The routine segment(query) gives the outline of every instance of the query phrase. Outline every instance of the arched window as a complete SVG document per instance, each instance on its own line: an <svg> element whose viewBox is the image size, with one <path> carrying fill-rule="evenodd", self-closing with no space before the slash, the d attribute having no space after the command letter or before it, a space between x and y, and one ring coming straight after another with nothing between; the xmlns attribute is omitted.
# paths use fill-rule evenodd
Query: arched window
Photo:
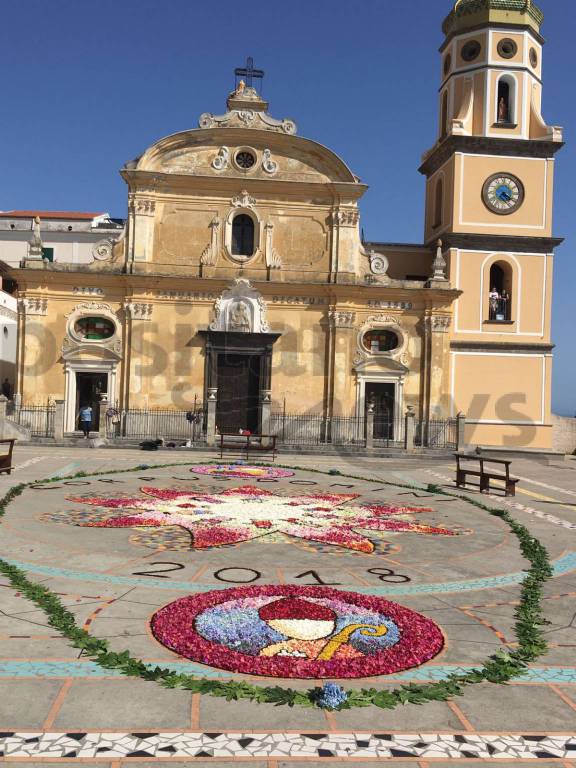
<svg viewBox="0 0 576 768"><path fill-rule="evenodd" d="M448 92L449 91L445 90L442 97L441 116L441 139L445 138L448 133Z"/></svg>
<svg viewBox="0 0 576 768"><path fill-rule="evenodd" d="M232 225L232 255L251 257L254 252L254 223L251 217L246 214L239 214L234 217Z"/></svg>
<svg viewBox="0 0 576 768"><path fill-rule="evenodd" d="M436 183L434 199L433 229L439 227L443 221L443 213L444 191L442 178L439 178Z"/></svg>
<svg viewBox="0 0 576 768"><path fill-rule="evenodd" d="M498 81L496 116L496 123L502 125L507 125L514 124L515 120L516 80L512 76L504 75Z"/></svg>
<svg viewBox="0 0 576 768"><path fill-rule="evenodd" d="M510 265L505 262L496 262L490 267L489 282L489 322L510 322L511 318L512 286L512 269Z"/></svg>

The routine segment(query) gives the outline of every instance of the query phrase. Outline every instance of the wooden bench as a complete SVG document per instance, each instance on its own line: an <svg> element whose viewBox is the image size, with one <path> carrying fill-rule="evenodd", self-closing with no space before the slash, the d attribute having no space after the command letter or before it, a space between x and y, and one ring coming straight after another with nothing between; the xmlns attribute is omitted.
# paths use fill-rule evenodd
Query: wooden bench
<svg viewBox="0 0 576 768"><path fill-rule="evenodd" d="M0 473L5 473L10 474L13 468L12 463L12 457L14 445L16 441L15 439L0 439L0 445L8 445L7 453L0 453Z"/></svg>
<svg viewBox="0 0 576 768"><path fill-rule="evenodd" d="M480 492L490 492L490 480L496 480L504 482L506 496L515 496L516 484L518 480L510 476L510 466L512 462L508 460L495 458L472 454L454 453L457 462L456 477L456 486L460 488L466 487L467 480L467 476L479 477ZM504 466L504 474L485 468L486 463ZM461 467L461 462L469 462L472 461L477 462L479 469L469 469Z"/></svg>
<svg viewBox="0 0 576 768"><path fill-rule="evenodd" d="M220 458L223 458L224 450L240 452L240 454L245 453L248 460L250 452L257 453L270 453L274 462L277 453L276 446L276 435L261 435L257 434L243 435L236 433L221 433L219 436Z"/></svg>

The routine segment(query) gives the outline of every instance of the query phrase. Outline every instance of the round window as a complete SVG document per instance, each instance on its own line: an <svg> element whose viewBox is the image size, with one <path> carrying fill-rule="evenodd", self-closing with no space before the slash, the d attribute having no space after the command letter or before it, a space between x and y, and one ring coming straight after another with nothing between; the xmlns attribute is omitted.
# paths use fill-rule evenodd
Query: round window
<svg viewBox="0 0 576 768"><path fill-rule="evenodd" d="M480 42L476 40L471 40L463 45L461 52L461 56L464 61L469 62L474 61L480 54L482 48Z"/></svg>
<svg viewBox="0 0 576 768"><path fill-rule="evenodd" d="M509 38L505 38L500 40L497 47L498 54L503 58L508 59L513 58L516 54L518 50L518 47L515 41Z"/></svg>
<svg viewBox="0 0 576 768"><path fill-rule="evenodd" d="M107 318L101 317L83 317L76 321L74 328L76 335L83 339L90 340L104 340L113 336L116 330L113 322Z"/></svg>
<svg viewBox="0 0 576 768"><path fill-rule="evenodd" d="M444 60L444 66L443 70L445 75L447 75L451 68L452 61L451 56L448 52Z"/></svg>
<svg viewBox="0 0 576 768"><path fill-rule="evenodd" d="M538 65L538 54L537 50L533 47L531 47L529 52L529 56L530 62L533 68L536 68Z"/></svg>
<svg viewBox="0 0 576 768"><path fill-rule="evenodd" d="M235 161L238 166L243 169L249 169L253 167L256 161L256 159L253 153L246 150L242 150L236 154Z"/></svg>
<svg viewBox="0 0 576 768"><path fill-rule="evenodd" d="M399 346L400 342L398 335L394 332L389 330L372 330L364 334L363 339L363 346L369 351L374 353L391 351L395 349Z"/></svg>

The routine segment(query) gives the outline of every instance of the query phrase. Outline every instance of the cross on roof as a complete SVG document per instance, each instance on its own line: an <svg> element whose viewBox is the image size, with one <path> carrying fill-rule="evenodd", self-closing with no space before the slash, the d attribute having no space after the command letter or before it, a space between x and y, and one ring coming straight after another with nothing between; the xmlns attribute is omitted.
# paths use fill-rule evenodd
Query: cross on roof
<svg viewBox="0 0 576 768"><path fill-rule="evenodd" d="M238 78L244 79L245 83L247 87L253 87L253 80L258 79L261 81L264 76L264 71L260 69L254 69L253 57L248 57L246 61L245 67L235 68L234 72L236 77L236 88L238 85Z"/></svg>

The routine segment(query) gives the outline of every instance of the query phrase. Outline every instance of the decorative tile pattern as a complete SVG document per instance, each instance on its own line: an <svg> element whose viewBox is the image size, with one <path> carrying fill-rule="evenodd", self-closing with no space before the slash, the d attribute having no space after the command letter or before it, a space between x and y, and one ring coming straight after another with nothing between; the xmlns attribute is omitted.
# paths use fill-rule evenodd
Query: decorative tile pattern
<svg viewBox="0 0 576 768"><path fill-rule="evenodd" d="M158 758L162 757L253 758L258 757L279 758L324 757L347 758L410 758L477 759L576 759L576 735L565 736L476 734L452 735L428 733L403 735L383 733L231 733L98 733L1 732L0 737L0 757L9 758Z"/></svg>
<svg viewBox="0 0 576 768"><path fill-rule="evenodd" d="M86 571L80 571L25 562L5 557L4 561L32 573L53 577L62 577L78 581L135 586L142 586L148 589L161 589L173 591L203 592L215 589L215 585L196 582L173 580L159 581L144 577L134 577ZM525 571L499 576L481 577L474 579L458 581L421 584L389 585L381 587L355 587L355 591L367 594L390 596L427 594L474 591L519 584L527 577ZM576 571L576 552L569 552L553 562L553 574L557 577Z"/></svg>
<svg viewBox="0 0 576 768"><path fill-rule="evenodd" d="M71 678L75 679L94 678L122 678L121 674L106 669L91 661L0 661L0 678ZM434 682L444 680L451 674L466 674L476 667L461 665L428 665L422 667L390 675L388 682ZM576 684L576 667L529 667L522 676L518 677L518 682L537 684L537 683ZM179 673L200 676L212 679L235 679L239 676L232 673L209 668L193 662L162 662L161 666Z"/></svg>

